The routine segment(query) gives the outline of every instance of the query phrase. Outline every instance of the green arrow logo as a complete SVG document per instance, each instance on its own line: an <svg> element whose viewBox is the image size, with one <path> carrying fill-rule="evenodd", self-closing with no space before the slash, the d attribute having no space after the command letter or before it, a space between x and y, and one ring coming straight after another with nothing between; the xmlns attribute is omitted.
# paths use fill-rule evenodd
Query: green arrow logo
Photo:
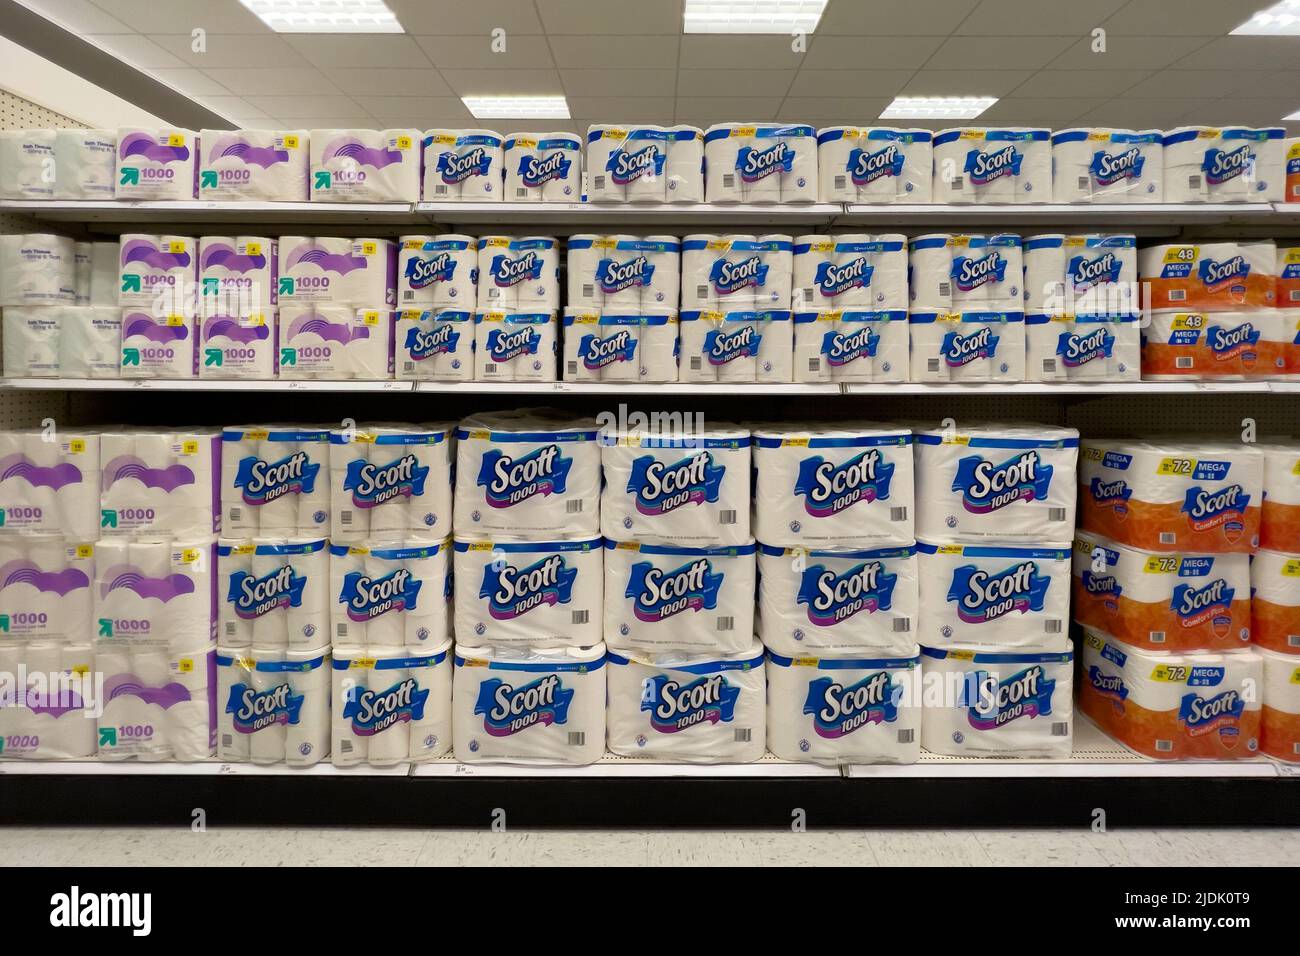
<svg viewBox="0 0 1300 956"><path fill-rule="evenodd" d="M205 350L205 366L210 366L221 367L223 363L223 356L220 348L209 348Z"/></svg>
<svg viewBox="0 0 1300 956"><path fill-rule="evenodd" d="M206 170L201 173L200 188L216 188L217 184L217 172L214 170Z"/></svg>
<svg viewBox="0 0 1300 956"><path fill-rule="evenodd" d="M284 276L279 278L279 295L293 295L295 282L293 277Z"/></svg>
<svg viewBox="0 0 1300 956"><path fill-rule="evenodd" d="M0 508L0 527L3 527L5 523L5 510Z"/></svg>
<svg viewBox="0 0 1300 956"><path fill-rule="evenodd" d="M99 729L99 746L104 747L111 747L116 746L117 740L117 728L103 727Z"/></svg>
<svg viewBox="0 0 1300 956"><path fill-rule="evenodd" d="M280 349L280 366L296 366L296 349L290 347Z"/></svg>
<svg viewBox="0 0 1300 956"><path fill-rule="evenodd" d="M0 614L0 632L8 633L10 629L10 616L7 614Z"/></svg>
<svg viewBox="0 0 1300 956"><path fill-rule="evenodd" d="M205 278L202 280L203 292L204 295L215 295L219 293L220 280L216 278Z"/></svg>
<svg viewBox="0 0 1300 956"><path fill-rule="evenodd" d="M140 366L140 352L138 348L133 347L123 348L122 366Z"/></svg>
<svg viewBox="0 0 1300 956"><path fill-rule="evenodd" d="M141 289L141 277L138 275L122 275L122 292L139 292Z"/></svg>
<svg viewBox="0 0 1300 956"><path fill-rule="evenodd" d="M318 190L327 190L331 188L331 176L329 170L320 170L315 173L315 184L314 188Z"/></svg>
<svg viewBox="0 0 1300 956"><path fill-rule="evenodd" d="M138 185L139 181L139 168L127 168L121 169L120 185Z"/></svg>
<svg viewBox="0 0 1300 956"><path fill-rule="evenodd" d="M117 528L118 524L118 515L116 509L105 509L101 511L101 528Z"/></svg>
<svg viewBox="0 0 1300 956"><path fill-rule="evenodd" d="M99 637L113 637L113 628L111 619L99 619Z"/></svg>

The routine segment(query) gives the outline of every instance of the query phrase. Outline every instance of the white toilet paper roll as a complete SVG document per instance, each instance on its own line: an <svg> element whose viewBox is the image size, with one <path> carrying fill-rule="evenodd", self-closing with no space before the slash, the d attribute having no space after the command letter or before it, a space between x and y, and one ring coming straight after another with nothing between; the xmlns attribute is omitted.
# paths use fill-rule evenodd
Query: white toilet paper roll
<svg viewBox="0 0 1300 956"><path fill-rule="evenodd" d="M435 649L414 654L402 648L373 651L335 650L332 663L333 679L331 753L335 766L349 766L364 762L380 767L410 760L428 760L446 753L451 747L451 704L452 674L451 643L449 639Z"/></svg>
<svg viewBox="0 0 1300 956"><path fill-rule="evenodd" d="M441 542L450 532L452 520L452 425L446 424L417 426L369 425L330 432L331 539L336 542L360 542L367 539Z"/></svg>
<svg viewBox="0 0 1300 956"><path fill-rule="evenodd" d="M144 648L113 647L100 647L95 656L95 668L103 677L103 711L98 720L98 757L103 760L136 758L142 761L193 761L206 759L213 754L216 704L216 654L211 646L180 653Z"/></svg>
<svg viewBox="0 0 1300 956"><path fill-rule="evenodd" d="M182 538L196 538L215 533L219 478L220 436L214 431L143 432L126 430L105 432L100 440L101 498L101 529L104 536L164 534Z"/></svg>
<svg viewBox="0 0 1300 956"><path fill-rule="evenodd" d="M1206 157L1222 153L1222 129L1202 126L1186 126L1166 131L1163 138L1165 193L1165 201L1173 203L1207 202L1210 195L1205 166Z"/></svg>
<svg viewBox="0 0 1300 956"><path fill-rule="evenodd" d="M499 132L483 129L437 129L425 131L421 137L424 170L422 195L423 201L502 201L504 189L503 141Z"/></svg>
<svg viewBox="0 0 1300 956"><path fill-rule="evenodd" d="M51 234L0 234L0 306L25 305L73 305L76 300L75 242L70 238Z"/></svg>
<svg viewBox="0 0 1300 956"><path fill-rule="evenodd" d="M667 158L665 163L666 201L678 203L698 203L704 201L705 192L704 171L704 133L698 127L685 125L679 125L668 128Z"/></svg>
<svg viewBox="0 0 1300 956"><path fill-rule="evenodd" d="M326 647L306 650L262 650L248 651L219 647L216 654L218 715L217 756L223 760L310 766L328 756L330 740L330 648Z"/></svg>
<svg viewBox="0 0 1300 956"><path fill-rule="evenodd" d="M215 637L215 547L210 536L200 539L146 538L105 538L95 545L94 615L98 623L96 637L100 643L144 647L165 648L176 651L205 646Z"/></svg>
<svg viewBox="0 0 1300 956"><path fill-rule="evenodd" d="M2 308L3 330L3 365L6 376L17 378L57 378L62 375L60 362L62 330L65 314L77 307L52 305L30 306L11 305Z"/></svg>
<svg viewBox="0 0 1300 956"><path fill-rule="evenodd" d="M481 311L475 314L474 376L477 381L553 381L557 379L558 325L555 313L549 311L537 313Z"/></svg>
<svg viewBox="0 0 1300 956"><path fill-rule="evenodd" d="M309 133L309 153L311 200L319 202L382 202L411 203L418 201L420 193L421 133L414 129L367 130L363 129L311 129Z"/></svg>
<svg viewBox="0 0 1300 956"><path fill-rule="evenodd" d="M119 127L116 134L117 153L116 160L117 175L113 197L120 200L189 200L195 198L198 178L196 156L200 143L195 131L177 128L147 128Z"/></svg>
<svg viewBox="0 0 1300 956"><path fill-rule="evenodd" d="M218 578L218 635L224 647L317 647L329 632L330 598L329 555L325 539L261 536L241 541L223 539L217 546Z"/></svg>
<svg viewBox="0 0 1300 956"><path fill-rule="evenodd" d="M436 308L424 311L406 310L398 313L394 334L395 368L397 380L468 381L473 377L474 312Z"/></svg>
<svg viewBox="0 0 1300 956"><path fill-rule="evenodd" d="M95 675L94 650L90 643L82 641L71 645L52 642L30 642L19 653L9 652L9 674L19 677L22 671L12 665L18 661L26 667L27 685L13 693L6 702L6 715L18 734L6 738L6 756L47 760L85 759L95 756L96 736L91 705L99 701Z"/></svg>
<svg viewBox="0 0 1300 956"><path fill-rule="evenodd" d="M322 429L301 429L291 426L225 428L222 433L221 468L222 533L228 537L253 537L260 534L311 535L322 536L329 528L329 492L327 473L329 431Z"/></svg>
<svg viewBox="0 0 1300 956"><path fill-rule="evenodd" d="M505 195L513 202L575 202L581 199L581 144L577 134L556 132L552 133L510 133L504 138L503 151L505 178Z"/></svg>
<svg viewBox="0 0 1300 956"><path fill-rule="evenodd" d="M57 182L56 131L52 129L12 129L0 131L0 198L18 200L37 201L54 199Z"/></svg>
<svg viewBox="0 0 1300 956"><path fill-rule="evenodd" d="M62 200L112 200L114 193L117 139L116 131L108 129L55 129L53 149L57 179L55 183L54 198Z"/></svg>
<svg viewBox="0 0 1300 956"><path fill-rule="evenodd" d="M310 135L308 130L240 130L201 130L200 137L199 197L203 199L238 201L302 202L309 200Z"/></svg>
<svg viewBox="0 0 1300 956"><path fill-rule="evenodd" d="M451 568L450 541L408 544L394 540L359 546L330 544L331 626L334 643L340 646L425 648L437 646L451 631L449 603L451 592Z"/></svg>
<svg viewBox="0 0 1300 956"><path fill-rule="evenodd" d="M93 637L91 583L94 578L94 548L89 545L79 545L59 535L8 535L0 544L0 600L7 620L6 639L44 641L83 642Z"/></svg>
<svg viewBox="0 0 1300 956"><path fill-rule="evenodd" d="M23 533L60 533L77 542L94 541L98 534L99 520L98 510L100 482L98 432L62 431L52 434L39 430L21 430L0 433L0 508L3 512L5 531Z"/></svg>
<svg viewBox="0 0 1300 956"><path fill-rule="evenodd" d="M779 178L765 184L760 188L749 190L737 168L742 154L747 158L755 149L755 127L736 123L722 123L709 127L704 135L706 201L713 203L740 203L753 196L750 201L779 201ZM777 170L768 170L775 175Z"/></svg>
<svg viewBox="0 0 1300 956"><path fill-rule="evenodd" d="M74 303L79 306L87 306L91 304L91 291L93 264L93 244L88 242L75 242L74 247Z"/></svg>
<svg viewBox="0 0 1300 956"><path fill-rule="evenodd" d="M626 188L622 182L616 183L611 173L615 158L627 133L624 129L606 124L598 124L588 127L586 149L585 173L587 200L595 202L621 202L626 200Z"/></svg>
<svg viewBox="0 0 1300 956"><path fill-rule="evenodd" d="M399 240L398 277L398 304L403 308L430 305L472 308L476 301L478 266L477 239L465 235L447 234L436 236L404 236Z"/></svg>

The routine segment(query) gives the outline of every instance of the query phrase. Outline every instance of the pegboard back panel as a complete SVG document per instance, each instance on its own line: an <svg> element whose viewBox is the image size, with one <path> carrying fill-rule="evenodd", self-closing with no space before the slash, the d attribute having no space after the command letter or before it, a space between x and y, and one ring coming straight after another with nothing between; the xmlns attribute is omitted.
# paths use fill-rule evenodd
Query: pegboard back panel
<svg viewBox="0 0 1300 956"><path fill-rule="evenodd" d="M1300 395L1277 394L1253 395L1207 393L1187 395L1142 394L1138 393L1087 398L1073 397L1066 400L1065 424L1078 428L1083 435L1111 436L1170 434L1192 437L1224 437L1239 440L1247 419L1254 420L1257 436L1300 436Z"/></svg>

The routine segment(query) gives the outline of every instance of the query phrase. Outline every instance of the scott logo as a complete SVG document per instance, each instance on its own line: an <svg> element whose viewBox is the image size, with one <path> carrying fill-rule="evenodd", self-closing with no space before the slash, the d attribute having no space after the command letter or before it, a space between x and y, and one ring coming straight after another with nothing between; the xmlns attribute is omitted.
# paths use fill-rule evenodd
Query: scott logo
<svg viewBox="0 0 1300 956"><path fill-rule="evenodd" d="M484 577L479 593L479 600L487 600L490 615L496 620L512 620L540 606L553 607L571 602L573 586L577 575L577 568L568 568L560 555L552 554L520 570L512 565L499 566L499 562L491 562L485 568Z"/></svg>
<svg viewBox="0 0 1300 956"><path fill-rule="evenodd" d="M438 282L447 282L452 281L457 263L450 253L443 252L429 258L414 257L408 260L404 271L404 275L409 285L414 289L421 289Z"/></svg>
<svg viewBox="0 0 1300 956"><path fill-rule="evenodd" d="M528 155L521 157L519 168L519 174L525 187L532 188L539 187L549 181L568 178L571 161L563 152L556 152L544 157L539 157Z"/></svg>
<svg viewBox="0 0 1300 956"><path fill-rule="evenodd" d="M529 250L515 260L504 254L494 256L489 271L495 285L499 287L510 287L525 281L535 281L540 279L543 266L543 261L536 251Z"/></svg>
<svg viewBox="0 0 1300 956"><path fill-rule="evenodd" d="M537 353L540 343L540 334L531 328L522 328L514 331L494 329L489 332L487 342L487 349L490 361L499 364L504 364L518 357Z"/></svg>
<svg viewBox="0 0 1300 956"><path fill-rule="evenodd" d="M797 604L807 604L809 622L817 626L832 626L843 622L860 612L873 613L890 609L897 576L886 572L880 561L862 562L839 576L819 564L803 571Z"/></svg>
<svg viewBox="0 0 1300 956"><path fill-rule="evenodd" d="M1114 283L1118 281L1122 265L1121 260L1111 251L1090 260L1083 255L1072 257L1067 270L1067 279L1077 293L1105 283Z"/></svg>
<svg viewBox="0 0 1300 956"><path fill-rule="evenodd" d="M639 513L650 516L666 514L689 504L718 503L720 487L726 471L725 466L716 464L710 451L701 451L672 463L666 463L648 455L635 459L631 467L626 492L634 496L635 507Z"/></svg>
<svg viewBox="0 0 1300 956"><path fill-rule="evenodd" d="M880 334L868 326L847 334L837 331L827 332L824 337L821 351L832 368L842 367L862 358L872 358L876 356L880 340Z"/></svg>
<svg viewBox="0 0 1300 956"><path fill-rule="evenodd" d="M437 162L437 169L443 182L449 184L457 184L473 176L487 175L491 164L491 156L481 147L474 147L461 155L451 152L445 152L439 155Z"/></svg>
<svg viewBox="0 0 1300 956"><path fill-rule="evenodd" d="M632 566L624 597L633 601L633 612L638 620L651 623L664 620L687 610L695 612L716 609L719 592L724 578L723 572L713 572L710 561L700 558L671 571L662 571L649 562L639 562Z"/></svg>
<svg viewBox="0 0 1300 956"><path fill-rule="evenodd" d="M1125 480L1117 480L1109 483L1098 478L1092 478L1089 487L1089 493L1096 504L1104 506L1126 506L1132 492Z"/></svg>
<svg viewBox="0 0 1300 956"><path fill-rule="evenodd" d="M1202 165L1207 184L1214 185L1221 184L1241 175L1253 164L1255 156L1250 152L1250 145L1243 145L1230 151L1211 149L1206 151Z"/></svg>
<svg viewBox="0 0 1300 956"><path fill-rule="evenodd" d="M659 674L645 680L640 710L650 714L650 725L656 731L662 733L675 733L704 723L713 724L732 721L741 688L728 683L721 674L704 676L684 686L664 674Z"/></svg>
<svg viewBox="0 0 1300 956"><path fill-rule="evenodd" d="M1250 267L1242 255L1236 255L1220 262L1212 259L1205 259L1201 261L1198 270L1200 281L1208 287L1214 287L1238 279L1244 280L1249 275Z"/></svg>
<svg viewBox="0 0 1300 956"><path fill-rule="evenodd" d="M1037 451L1032 450L1020 454L996 465L978 455L961 458L951 487L952 492L961 492L964 509L973 514L986 514L1016 502L1042 501L1048 496L1054 471L1053 466L1043 464Z"/></svg>
<svg viewBox="0 0 1300 956"><path fill-rule="evenodd" d="M1235 589L1229 586L1224 579L1218 579L1199 588L1186 584L1178 585L1174 590L1170 606L1179 618L1183 627L1195 627L1217 617L1229 615L1235 594Z"/></svg>
<svg viewBox="0 0 1300 956"><path fill-rule="evenodd" d="M815 455L800 462L799 472L794 488L795 495L804 495L804 506L808 514L817 517L828 517L839 513L860 501L868 503L889 498L895 464L885 461L879 450L872 448L839 465Z"/></svg>
<svg viewBox="0 0 1300 956"><path fill-rule="evenodd" d="M829 262L822 262L818 266L815 278L816 287L823 297L834 297L855 288L866 288L870 286L874 268L866 256L861 256L848 263L841 265Z"/></svg>
<svg viewBox="0 0 1300 956"><path fill-rule="evenodd" d="M597 266L595 280L604 295L612 295L630 288L648 286L652 282L655 266L643 255L638 255L623 263L619 263L612 259L602 259Z"/></svg>
<svg viewBox="0 0 1300 956"><path fill-rule="evenodd" d="M276 609L301 606L303 594L307 579L296 574L292 566L287 564L259 578L245 571L238 571L230 575L227 602L233 604L236 615L243 620L254 620Z"/></svg>
<svg viewBox="0 0 1300 956"><path fill-rule="evenodd" d="M1241 523L1251 498L1239 484L1233 484L1215 492L1210 492L1198 486L1187 489L1181 512L1186 514L1193 530L1202 531L1225 525L1232 530L1241 530Z"/></svg>
<svg viewBox="0 0 1300 956"><path fill-rule="evenodd" d="M343 484L343 490L352 492L352 502L354 506L363 509L370 509L399 497L408 499L422 496L429 471L429 466L420 466L415 455L407 454L386 465L375 464L362 459L349 461Z"/></svg>
<svg viewBox="0 0 1300 956"><path fill-rule="evenodd" d="M517 689L495 677L480 683L473 714L484 716L484 731L493 737L507 737L533 726L564 725L566 721L575 690L565 688L557 675L550 673Z"/></svg>
<svg viewBox="0 0 1300 956"><path fill-rule="evenodd" d="M440 354L456 352L460 333L450 324L441 324L427 331L414 326L408 330L405 346L407 352L413 361L422 361Z"/></svg>
<svg viewBox="0 0 1300 956"><path fill-rule="evenodd" d="M1183 696L1180 702L1178 721L1184 724L1190 736L1201 736L1218 730L1222 736L1234 738L1239 734L1238 724L1245 708L1245 701L1238 691L1230 690L1210 698L1204 698L1194 693Z"/></svg>
<svg viewBox="0 0 1300 956"><path fill-rule="evenodd" d="M423 720L429 689L420 689L416 679L406 678L383 691L378 692L355 686L350 690L345 700L342 715L343 719L350 721L353 734L362 737L373 736L397 724Z"/></svg>
<svg viewBox="0 0 1300 956"><path fill-rule="evenodd" d="M1091 665L1089 669L1088 678L1091 687L1102 696L1111 698L1116 701L1122 702L1127 699L1129 692L1121 677L1104 673L1097 665Z"/></svg>
<svg viewBox="0 0 1300 956"><path fill-rule="evenodd" d="M666 157L655 145L651 144L634 153L630 153L620 150L612 154L607 161L606 169L615 185L625 185L643 177L657 178L663 175L663 170Z"/></svg>
<svg viewBox="0 0 1300 956"><path fill-rule="evenodd" d="M1224 361L1239 357L1252 355L1256 352L1262 332L1249 321L1232 328L1225 328L1218 326L1210 326L1207 331L1207 342L1217 360Z"/></svg>
<svg viewBox="0 0 1300 956"><path fill-rule="evenodd" d="M562 456L557 445L552 444L541 447L516 461L496 448L484 453L476 485L485 488L487 501L491 507L503 508L522 502L536 495L564 494L573 459Z"/></svg>
<svg viewBox="0 0 1300 956"><path fill-rule="evenodd" d="M946 333L940 345L941 354L946 365L950 367L960 367L980 359L991 359L995 356L1000 339L988 326L966 335L953 331Z"/></svg>
<svg viewBox="0 0 1300 956"><path fill-rule="evenodd" d="M730 334L722 329L716 329L706 333L704 347L709 363L714 366L720 366L739 358L757 356L762 336L753 326L746 326Z"/></svg>
<svg viewBox="0 0 1300 956"><path fill-rule="evenodd" d="M346 612L349 619L359 623L365 623L391 611L400 612L416 609L418 598L423 582L412 577L409 570L402 568L378 578L373 578L361 572L350 572L344 576L341 592L338 601L346 606Z"/></svg>
<svg viewBox="0 0 1300 956"><path fill-rule="evenodd" d="M756 288L765 285L769 267L761 261L760 256L753 256L738 262L732 262L725 259L715 260L710 272L710 281L719 295L731 294L751 286Z"/></svg>
<svg viewBox="0 0 1300 956"><path fill-rule="evenodd" d="M1076 368L1098 359L1110 359L1116 338L1103 327L1083 335L1070 332L1064 332L1060 334L1056 351L1065 367Z"/></svg>
<svg viewBox="0 0 1300 956"><path fill-rule="evenodd" d="M991 282L1001 283L1006 279L1007 261L998 251L979 258L974 258L962 256L955 259L950 270L950 277L958 290L967 292Z"/></svg>
<svg viewBox="0 0 1300 956"><path fill-rule="evenodd" d="M589 370L598 370L620 362L631 362L634 358L637 341L628 330L622 329L605 338L594 335L584 335L579 341L579 355L585 368Z"/></svg>
<svg viewBox="0 0 1300 956"><path fill-rule="evenodd" d="M745 147L738 150L736 166L742 181L746 183L754 183L774 173L782 172L791 173L795 153L786 142L778 142L772 146L762 150L751 147Z"/></svg>
<svg viewBox="0 0 1300 956"><path fill-rule="evenodd" d="M260 692L242 683L236 683L232 688L224 711L233 715L232 722L236 733L251 734L270 726L277 725L289 726L299 723L300 712L304 699L304 695L293 695L289 684L284 683Z"/></svg>
<svg viewBox="0 0 1300 956"><path fill-rule="evenodd" d="M256 506L264 505L287 494L312 494L320 467L320 463L311 463L306 452L298 451L275 462L267 462L252 456L242 459L239 464L234 482L235 487L242 489L242 498L245 503Z"/></svg>
<svg viewBox="0 0 1300 956"><path fill-rule="evenodd" d="M1019 176L1023 157L1021 153L1012 146L1008 145L994 152L989 153L976 149L970 150L967 154L964 170L973 185L984 185L1005 176Z"/></svg>
<svg viewBox="0 0 1300 956"><path fill-rule="evenodd" d="M1040 665L1034 665L1000 682L995 676L979 670L970 676L977 690L976 699L968 705L968 721L973 728L980 730L996 729L1022 717L1048 716L1052 713L1051 703L1056 681L1048 678Z"/></svg>
<svg viewBox="0 0 1300 956"><path fill-rule="evenodd" d="M829 739L839 739L866 725L892 723L898 718L898 704L903 691L902 685L893 684L890 673L882 671L867 676L846 688L826 676L810 681L802 713L813 716L814 730L818 736Z"/></svg>
<svg viewBox="0 0 1300 956"><path fill-rule="evenodd" d="M850 151L847 168L852 183L856 186L863 186L885 177L901 177L905 156L896 144L891 144L875 152L869 152L860 148L855 148Z"/></svg>
<svg viewBox="0 0 1300 956"><path fill-rule="evenodd" d="M974 624L987 623L1016 611L1022 614L1042 611L1050 580L1048 576L1039 574L1036 563L1030 561L1014 565L999 573L990 573L968 564L955 569L947 600L956 604L959 619L966 623Z"/></svg>
<svg viewBox="0 0 1300 956"><path fill-rule="evenodd" d="M1125 179L1137 179L1141 177L1145 159L1140 150L1136 148L1131 148L1121 153L1113 154L1102 151L1096 151L1088 168L1093 181L1100 186L1110 185Z"/></svg>

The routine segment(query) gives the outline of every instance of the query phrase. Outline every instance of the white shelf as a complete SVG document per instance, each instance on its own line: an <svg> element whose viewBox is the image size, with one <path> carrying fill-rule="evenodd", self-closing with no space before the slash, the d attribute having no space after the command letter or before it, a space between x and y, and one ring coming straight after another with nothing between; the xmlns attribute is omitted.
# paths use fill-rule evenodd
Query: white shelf
<svg viewBox="0 0 1300 956"><path fill-rule="evenodd" d="M716 384L664 383L660 384L552 382L547 383L475 382L452 383L438 382L418 382L416 392L495 394L526 394L555 393L623 395L651 393L677 395L723 395L748 396L841 394L840 386L834 384L758 383L730 383Z"/></svg>
<svg viewBox="0 0 1300 956"><path fill-rule="evenodd" d="M296 768L283 765L260 765L248 763L226 763L213 760L187 763L171 762L142 762L131 760L103 761L86 760L72 761L33 761L16 760L0 762L0 776L43 775L140 776L227 776L396 777L409 777L411 766L408 762L386 767L357 766L340 768L327 761L306 768Z"/></svg>
<svg viewBox="0 0 1300 956"><path fill-rule="evenodd" d="M430 222L450 224L492 223L529 226L623 224L633 223L660 224L667 226L716 224L827 225L843 214L843 204L792 204L788 205L603 203L482 203L422 202L415 205L416 212Z"/></svg>
<svg viewBox="0 0 1300 956"><path fill-rule="evenodd" d="M1175 394L1220 393L1259 394L1300 391L1300 382L1244 381L1204 382L1141 381L1135 382L1014 383L1010 384L984 383L879 383L850 383L843 386L844 394L855 395L925 395L958 393L976 395L1053 395L1094 396L1114 394Z"/></svg>
<svg viewBox="0 0 1300 956"><path fill-rule="evenodd" d="M847 204L843 215L835 220L834 225L871 224L907 226L927 224L960 226L965 223L1023 225L1039 228L1048 224L1108 225L1113 228L1166 227L1193 224L1269 224L1300 220L1300 209L1281 209L1267 203L1203 204L972 204L964 205L924 204L869 205Z"/></svg>
<svg viewBox="0 0 1300 956"><path fill-rule="evenodd" d="M421 221L413 215L410 203L238 202L193 201L122 202L0 200L0 212L26 215L47 221L110 224L150 223L251 224L279 225L319 223L323 224L414 223Z"/></svg>
<svg viewBox="0 0 1300 956"><path fill-rule="evenodd" d="M403 381L233 380L80 379L18 379L0 379L0 389L42 390L47 391L139 391L232 392L409 392L413 390L413 382Z"/></svg>

